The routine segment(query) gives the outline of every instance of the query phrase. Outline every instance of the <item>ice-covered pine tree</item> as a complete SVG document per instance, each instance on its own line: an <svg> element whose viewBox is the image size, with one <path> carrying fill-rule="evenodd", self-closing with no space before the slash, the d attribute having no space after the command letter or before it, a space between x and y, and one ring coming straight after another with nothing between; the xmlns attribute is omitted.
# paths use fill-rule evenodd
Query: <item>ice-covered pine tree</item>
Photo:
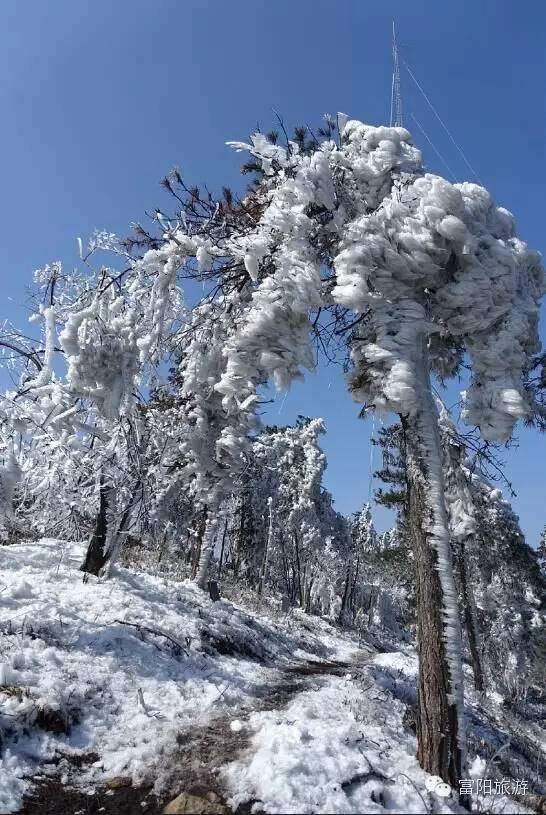
<svg viewBox="0 0 546 815"><path fill-rule="evenodd" d="M310 341L314 324L312 313L330 304L344 307L355 314L350 341L352 368L348 386L354 398L369 407L399 413L405 425L409 482L409 518L415 558L417 581L419 646L418 756L423 767L458 788L464 749L463 690L460 625L453 571L436 410L431 389L430 375L453 376L458 370L466 351L473 375L464 396L464 419L480 428L485 440L506 441L516 421L533 412L525 379L539 345L537 333L538 302L545 288L540 258L516 237L513 218L507 210L497 207L486 190L472 183L453 184L422 169L421 155L404 128L372 127L340 116L340 142L329 139L303 149L294 141L283 147L256 133L251 144L235 143L236 149L249 150L264 174L256 195L264 205L255 226L231 241L231 253L241 261L256 286L244 319L226 347L226 370L219 387L227 411L239 400L251 397L266 380L283 389L315 364Z"/></svg>
<svg viewBox="0 0 546 815"><path fill-rule="evenodd" d="M378 550L378 537L372 519L370 505L365 503L362 508L351 516L349 520L349 529L351 544L351 549L346 559L345 570L345 576L340 613L340 622L353 621L361 605L358 595L362 595L361 586L364 576L366 560Z"/></svg>
<svg viewBox="0 0 546 815"><path fill-rule="evenodd" d="M522 694L540 672L539 641L543 637L544 623L542 611L546 580L540 578L538 559L526 543L517 518L508 502L503 499L501 491L490 484L484 470L500 475L494 449L474 448L474 434L460 435L443 405L439 402L439 425L447 509L454 553L462 617L476 689L493 688L512 697ZM394 502L390 497L391 491L378 490L380 500L387 495L386 506L404 507L408 501L402 466L405 444L401 425L391 425L380 432L378 442L383 451L384 467L375 474L389 485L396 485Z"/></svg>
<svg viewBox="0 0 546 815"><path fill-rule="evenodd" d="M320 438L325 432L324 421L300 416L294 426L266 428L255 440L248 455L248 479L246 511L254 537L244 553L238 551L238 560L245 559L248 568L257 560L261 564L265 555L264 546L268 536L269 497L273 498L275 526L269 545L269 581L279 590L287 594L291 602L310 610L314 588L320 576L322 551L327 537L333 537L331 526L331 497L323 488L322 481L327 459L319 444Z"/></svg>
<svg viewBox="0 0 546 815"><path fill-rule="evenodd" d="M362 508L351 516L350 523L350 530L357 550L366 553L371 553L377 551L377 534L372 519L370 505L365 503Z"/></svg>
<svg viewBox="0 0 546 815"><path fill-rule="evenodd" d="M481 654L487 681L511 703L523 698L531 684L542 689L545 679L544 644L546 628L546 577L540 568L536 551L527 545L517 517L509 503L503 497L501 491L476 474L469 474L474 510L475 534L467 540L466 547L469 577L475 598L481 641Z"/></svg>

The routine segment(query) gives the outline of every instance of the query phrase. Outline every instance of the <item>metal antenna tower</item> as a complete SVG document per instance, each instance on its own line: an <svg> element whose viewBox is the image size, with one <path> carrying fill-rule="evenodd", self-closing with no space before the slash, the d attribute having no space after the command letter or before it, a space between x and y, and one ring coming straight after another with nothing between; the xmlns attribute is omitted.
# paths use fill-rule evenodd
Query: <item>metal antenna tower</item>
<svg viewBox="0 0 546 815"><path fill-rule="evenodd" d="M402 105L401 93L400 72L398 48L397 44L395 24L393 20L392 29L392 46L393 68L391 95L391 105L390 126L403 126Z"/></svg>

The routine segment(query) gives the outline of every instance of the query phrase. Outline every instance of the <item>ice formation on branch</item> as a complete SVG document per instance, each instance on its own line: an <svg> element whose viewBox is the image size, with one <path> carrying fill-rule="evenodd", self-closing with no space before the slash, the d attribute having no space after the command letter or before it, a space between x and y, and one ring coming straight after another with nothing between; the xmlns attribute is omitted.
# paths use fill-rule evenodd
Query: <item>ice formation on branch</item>
<svg viewBox="0 0 546 815"><path fill-rule="evenodd" d="M466 459L466 451L463 445L458 441L455 427L449 416L448 412L443 404L438 404L439 423L443 452L443 462L446 506L449 514L451 534L456 541L464 541L475 533L476 527L475 507L471 489L472 475Z"/></svg>
<svg viewBox="0 0 546 815"><path fill-rule="evenodd" d="M538 302L546 287L539 257L516 237L511 213L495 205L487 191L474 183L453 184L423 170L420 154L406 129L368 126L353 120L343 126L340 146L328 140L307 155L292 142L287 149L274 145L258 133L250 146L235 142L236 149L249 149L267 174L263 184L268 203L254 231L231 243L234 256L242 257L249 274L258 283L245 322L227 351L228 365L220 387L226 396L271 378L280 389L301 375L301 368L312 367L309 314L326 302L320 264L333 264L336 276L333 300L366 317L354 335L352 389L356 400L399 413L412 413L416 407L415 354L422 338L427 339L431 370L452 376L460 365L462 351L468 350L472 365L472 382L465 394L464 420L479 427L485 440L504 441L510 436L514 423L532 409L523 385L530 358L539 348L537 333Z"/></svg>
<svg viewBox="0 0 546 815"><path fill-rule="evenodd" d="M71 314L59 336L59 341L66 357L68 366L67 379L71 391L78 396L94 401L106 416L113 417L122 410L134 387L139 370L137 340L133 313L123 309L123 300L111 289L109 293L95 299L91 305Z"/></svg>
<svg viewBox="0 0 546 815"><path fill-rule="evenodd" d="M48 384L51 380L53 376L53 363L55 347L56 333L56 318L54 308L50 306L46 308L41 308L40 315L44 321L44 354L42 367L38 374L32 379L25 382L25 388L29 389L42 386Z"/></svg>
<svg viewBox="0 0 546 815"><path fill-rule="evenodd" d="M315 223L306 210L315 203L332 210L335 205L332 180L329 173L329 155L333 145L328 143L311 157L296 154L297 145L293 145L291 154L256 137L252 151L261 161L267 172L270 168L270 148L274 149L275 161L281 166L293 165L291 175L281 173L283 181L269 190L267 206L255 230L249 234L232 239L231 250L235 258L241 258L251 278L257 285L240 329L230 341L226 349L227 364L225 373L217 389L223 394L226 410L234 397L252 398L256 387L271 379L279 390L285 389L296 379L302 379L301 367L312 371L315 365L310 340L311 326L309 315L321 305L323 297L319 253L313 243ZM267 257L267 272L260 267Z"/></svg>
<svg viewBox="0 0 546 815"><path fill-rule="evenodd" d="M69 309L58 338L67 363L66 383L74 397L92 400L106 417L112 418L127 410L135 387L139 382L144 366L157 363L163 354L165 342L171 335L173 323L183 317L183 310L177 282L177 273L189 257L194 257L198 249L198 242L179 232L167 236L161 249L148 250L140 260L133 262L128 270L120 275L113 270L103 270L102 280L79 296L83 304L78 308ZM43 314L47 316L53 310L49 309Z"/></svg>
<svg viewBox="0 0 546 815"><path fill-rule="evenodd" d="M165 243L158 249L149 249L135 265L131 282L129 288L135 301L143 304L142 323L137 341L139 352L140 362L157 361L160 355L161 344L173 321L181 317L181 304L177 287L177 273L190 257L197 256L202 258L203 244L197 239L192 239L181 230L177 230L171 234L165 234Z"/></svg>

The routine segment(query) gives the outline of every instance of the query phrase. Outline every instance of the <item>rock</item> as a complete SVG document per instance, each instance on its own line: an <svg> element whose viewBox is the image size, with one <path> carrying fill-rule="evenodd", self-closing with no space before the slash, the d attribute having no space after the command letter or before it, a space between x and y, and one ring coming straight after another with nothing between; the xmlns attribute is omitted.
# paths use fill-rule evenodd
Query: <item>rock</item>
<svg viewBox="0 0 546 815"><path fill-rule="evenodd" d="M46 705L43 705L38 708L34 722L37 727L50 732L60 734L68 734L70 729L68 716L62 711Z"/></svg>
<svg viewBox="0 0 546 815"><path fill-rule="evenodd" d="M130 777L126 776L115 776L106 782L106 787L110 790L115 790L132 786L132 781Z"/></svg>
<svg viewBox="0 0 546 815"><path fill-rule="evenodd" d="M211 791L201 796L191 794L183 792L171 801L163 810L163 815L229 815L229 810L221 801L220 797L215 793Z"/></svg>

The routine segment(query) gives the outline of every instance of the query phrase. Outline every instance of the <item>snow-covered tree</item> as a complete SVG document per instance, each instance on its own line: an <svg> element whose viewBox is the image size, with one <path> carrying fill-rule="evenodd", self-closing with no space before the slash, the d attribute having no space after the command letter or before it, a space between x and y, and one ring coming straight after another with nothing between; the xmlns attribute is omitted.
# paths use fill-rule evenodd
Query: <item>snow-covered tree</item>
<svg viewBox="0 0 546 815"><path fill-rule="evenodd" d="M369 631L375 629L380 630L383 637L395 636L405 638L410 620L411 555L396 526L386 532L378 534L374 526L369 505L365 504L362 509L351 517L349 525L353 547L351 585L347 607L350 612L351 621Z"/></svg>
<svg viewBox="0 0 546 815"><path fill-rule="evenodd" d="M231 245L234 255L242 259L256 286L246 318L227 348L228 364L220 387L227 401L249 396L269 378L284 388L307 367L312 367L310 313L332 300L358 316L351 338L352 372L349 385L354 398L372 408L394 411L404 417L409 475L409 517L416 562L420 659L418 753L423 766L457 787L464 747L462 703L461 636L453 572L436 411L430 385L431 372L449 376L457 372L465 350L469 356L473 378L465 393L464 420L478 426L487 441L506 441L516 421L533 412L525 380L538 346L537 328L538 301L545 287L540 261L515 235L512 215L495 205L484 188L468 183L452 184L423 170L420 154L403 128L376 128L342 118L339 145L331 139L304 152L293 142L283 148L256 134L250 145L236 144L237 149L248 149L265 173L262 189L267 204L255 229ZM322 281L324 267L335 270L335 286Z"/></svg>
<svg viewBox="0 0 546 815"><path fill-rule="evenodd" d="M260 580L265 555L265 544L269 541L267 556L269 565L267 579L270 586L286 594L293 602L310 611L313 606L327 539L331 543L345 532L333 507L331 495L321 486L326 462L319 444L320 437L325 431L323 420L300 417L294 426L265 428L253 443L248 454L248 465L239 488L239 497L235 504L233 560L234 568L238 576L243 576L253 584ZM272 528L270 532L270 512Z"/></svg>
<svg viewBox="0 0 546 815"><path fill-rule="evenodd" d="M476 688L483 691L485 684L509 695L521 693L537 673L539 645L544 623L540 611L545 584L539 580L536 559L524 539L518 520L508 502L503 499L501 491L491 485L482 469L497 470L498 466L493 450L479 448L471 455L469 444L474 445L475 438L461 435L450 418L444 406L439 404L439 425L446 499L464 631ZM392 425L381 432L379 440L383 455L383 468L375 474L387 484L396 486L394 490L378 490L378 500L388 506L406 507L407 497L403 468L404 440L401 426ZM411 565L411 558L405 560L405 566Z"/></svg>
<svg viewBox="0 0 546 815"><path fill-rule="evenodd" d="M473 586L482 643L481 647L489 682L511 701L522 696L533 681L539 685L544 682L543 644L546 630L546 580L539 567L536 552L526 544L518 519L509 503L503 499L502 492L481 479L474 476L472 486L475 514L476 532L468 546L469 579Z"/></svg>
<svg viewBox="0 0 546 815"><path fill-rule="evenodd" d="M96 519L83 569L98 574L114 557L144 488L141 471L142 424L138 388L147 386L149 376L164 352L165 340L175 319L180 317L180 304L176 286L176 270L188 255L180 241L165 244L163 249L149 252L120 272L110 267L65 274L58 263L35 273L41 301L32 318L43 323L43 345L29 345L24 336L7 328L0 340L3 346L18 348L19 388L3 395L4 434L18 445L21 471L28 475L24 485L26 498L37 499L45 493L51 496L50 505L58 511L60 506L82 505L97 502ZM79 474L70 481L71 499L64 490L68 470ZM43 468L33 467L40 458Z"/></svg>

